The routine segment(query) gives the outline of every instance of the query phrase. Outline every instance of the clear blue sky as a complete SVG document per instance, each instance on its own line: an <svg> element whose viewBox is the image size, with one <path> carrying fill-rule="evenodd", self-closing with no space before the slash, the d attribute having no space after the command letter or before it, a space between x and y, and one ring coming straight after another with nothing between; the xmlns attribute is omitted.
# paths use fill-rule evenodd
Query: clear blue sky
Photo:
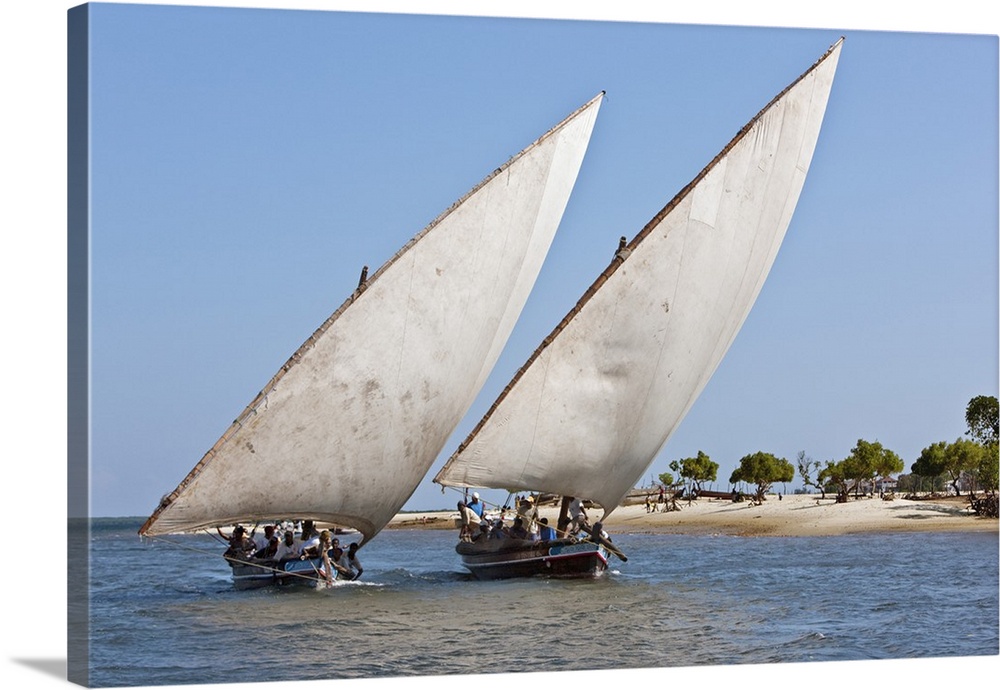
<svg viewBox="0 0 1000 690"><path fill-rule="evenodd" d="M518 367L609 261L620 235L632 236L729 141L739 128L843 34L846 42L812 169L782 250L759 300L720 369L644 479L667 469L668 462L704 451L720 464L720 489L742 456L761 449L792 460L800 449L817 460L842 459L858 439L878 440L912 463L924 446L964 434L964 405L976 394L997 394L997 39L990 37L881 32L413 16L297 11L97 5L92 8L92 508L94 515L145 515L178 483L283 362L354 288L362 265L377 266L485 175L603 88L608 93L573 198L523 316L483 393L444 451L450 454ZM428 478L405 507L419 510L453 504Z"/></svg>

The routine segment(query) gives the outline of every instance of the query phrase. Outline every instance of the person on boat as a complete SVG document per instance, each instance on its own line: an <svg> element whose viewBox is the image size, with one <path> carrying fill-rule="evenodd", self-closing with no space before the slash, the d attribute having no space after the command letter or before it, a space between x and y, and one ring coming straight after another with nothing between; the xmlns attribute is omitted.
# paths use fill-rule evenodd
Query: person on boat
<svg viewBox="0 0 1000 690"><path fill-rule="evenodd" d="M302 524L301 545L301 550L304 552L311 550L318 556L320 543L320 533L315 527L313 520L304 520Z"/></svg>
<svg viewBox="0 0 1000 690"><path fill-rule="evenodd" d="M253 557L258 560L265 560L269 561L274 560L280 541L276 535L272 535L266 545L262 548L257 549Z"/></svg>
<svg viewBox="0 0 1000 690"><path fill-rule="evenodd" d="M471 525L482 519L484 510L484 505L480 500L479 492L473 492L471 501L467 502L463 500L458 502L458 509L461 519L461 535L466 536L469 534Z"/></svg>
<svg viewBox="0 0 1000 690"><path fill-rule="evenodd" d="M508 529L503 522L503 518L501 515L491 529L489 539L501 539L508 536Z"/></svg>
<svg viewBox="0 0 1000 690"><path fill-rule="evenodd" d="M357 557L357 553L359 546L358 542L353 542L348 546L347 557L348 565L353 572L352 580L356 580L360 578L363 572L363 568Z"/></svg>
<svg viewBox="0 0 1000 690"><path fill-rule="evenodd" d="M227 541L228 547L224 553L224 557L239 560L247 560L252 557L256 549L253 542L248 536L245 529L242 525L237 525L234 529L231 535L227 536L222 532L221 528L217 527L217 531L220 536Z"/></svg>
<svg viewBox="0 0 1000 690"><path fill-rule="evenodd" d="M490 524L487 520L482 520L479 524L479 531L470 538L470 541L475 542L484 541L488 540L491 531Z"/></svg>
<svg viewBox="0 0 1000 690"><path fill-rule="evenodd" d="M331 572L335 571L337 577L342 576L347 580L353 579L354 574L349 563L349 558L345 552L339 546L330 548L323 550L324 562L325 565L328 560L334 571L326 571ZM327 542L328 547L330 542Z"/></svg>
<svg viewBox="0 0 1000 690"><path fill-rule="evenodd" d="M529 534L526 538L530 538L535 535L532 533L537 533L536 522L538 516L537 511L532 498L530 496L519 499L517 505L517 515L521 518L522 524Z"/></svg>
<svg viewBox="0 0 1000 690"><path fill-rule="evenodd" d="M539 521L540 528L539 531L539 540L548 541L557 539L556 530L549 525L548 518L544 517Z"/></svg>
<svg viewBox="0 0 1000 690"><path fill-rule="evenodd" d="M576 534L579 530L588 526L586 510L583 505L582 500L578 497L574 497L570 503L568 509L568 515L570 520L569 527L570 534Z"/></svg>
<svg viewBox="0 0 1000 690"><path fill-rule="evenodd" d="M301 543L295 539L293 531L290 529L285 532L283 540L278 545L274 556L274 560L283 561L300 558L302 554Z"/></svg>
<svg viewBox="0 0 1000 690"><path fill-rule="evenodd" d="M525 540L530 539L530 534L524 526L524 523L521 517L516 517L513 522L513 524L509 531L509 536L512 538Z"/></svg>
<svg viewBox="0 0 1000 690"><path fill-rule="evenodd" d="M251 538L253 539L259 558L261 553L266 550L272 538L275 538L275 526L272 524L264 526L263 534L260 535L256 534L256 527L251 534Z"/></svg>
<svg viewBox="0 0 1000 690"><path fill-rule="evenodd" d="M335 576L336 565L334 552L331 541L331 534L327 529L318 535L318 546L322 560L318 573L326 582L327 586L331 586Z"/></svg>

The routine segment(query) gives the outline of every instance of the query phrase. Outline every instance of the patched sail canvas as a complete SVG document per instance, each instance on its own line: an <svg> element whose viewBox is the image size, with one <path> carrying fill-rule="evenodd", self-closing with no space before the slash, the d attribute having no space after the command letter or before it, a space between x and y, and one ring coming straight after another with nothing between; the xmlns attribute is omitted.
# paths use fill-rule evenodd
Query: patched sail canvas
<svg viewBox="0 0 1000 690"><path fill-rule="evenodd" d="M602 98L600 94L488 177L370 276L287 362L139 531L151 535L244 521L308 518L356 528L369 540L395 515L415 489L472 403L496 361L532 287L565 208L587 148Z"/></svg>
<svg viewBox="0 0 1000 690"><path fill-rule="evenodd" d="M434 479L442 485L488 487L519 491L538 491L596 500L609 514L645 472L708 382L745 320L772 265L793 214L816 145L841 48L840 41L752 120L727 147L617 254L611 264L527 362L486 415Z"/></svg>

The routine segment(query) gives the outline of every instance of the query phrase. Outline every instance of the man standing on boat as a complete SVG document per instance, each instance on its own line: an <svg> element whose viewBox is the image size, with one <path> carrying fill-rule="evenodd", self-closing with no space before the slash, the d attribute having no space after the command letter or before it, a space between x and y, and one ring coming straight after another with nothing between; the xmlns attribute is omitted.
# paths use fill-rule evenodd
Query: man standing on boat
<svg viewBox="0 0 1000 690"><path fill-rule="evenodd" d="M483 503L481 502L478 492L473 492L471 502L459 501L458 508L461 518L461 531L462 535L468 535L470 524L477 524L482 520L484 509Z"/></svg>
<svg viewBox="0 0 1000 690"><path fill-rule="evenodd" d="M587 527L587 515L582 500L578 497L574 497L568 507L568 515L570 519L569 530L570 534L576 534L582 528Z"/></svg>

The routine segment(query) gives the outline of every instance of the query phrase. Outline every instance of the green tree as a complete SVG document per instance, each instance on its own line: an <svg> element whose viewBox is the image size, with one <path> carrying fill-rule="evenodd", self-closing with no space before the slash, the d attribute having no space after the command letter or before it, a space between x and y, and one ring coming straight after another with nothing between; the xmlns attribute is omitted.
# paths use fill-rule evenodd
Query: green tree
<svg viewBox="0 0 1000 690"><path fill-rule="evenodd" d="M920 455L910 468L914 476L919 477L919 482L912 490L924 490L928 482L930 492L936 492L944 488L945 459L943 454L948 443L938 442L923 449Z"/></svg>
<svg viewBox="0 0 1000 690"><path fill-rule="evenodd" d="M973 474L977 472L982 458L985 452L984 446L974 440L959 438L953 443L946 446L944 450L945 470L951 478L956 494L960 496L959 480L963 473Z"/></svg>
<svg viewBox="0 0 1000 690"><path fill-rule="evenodd" d="M772 454L759 451L741 458L739 466L734 470L729 479L730 484L742 482L757 485L755 499L758 503L763 501L766 494L775 482L789 482L794 478L795 470L791 463L783 458L778 458Z"/></svg>
<svg viewBox="0 0 1000 690"><path fill-rule="evenodd" d="M894 452L885 448L878 442L868 442L860 438L849 456L838 462L828 461L817 477L822 484L832 484L836 488L838 502L845 502L852 490L856 493L865 481L874 484L875 477L886 477L904 470L904 461Z"/></svg>
<svg viewBox="0 0 1000 690"><path fill-rule="evenodd" d="M903 471L905 465L903 460L894 452L884 447L878 442L869 442L859 439L856 446L852 449L850 457L857 463L859 480L870 482L873 489L875 479L879 477L888 477Z"/></svg>
<svg viewBox="0 0 1000 690"><path fill-rule="evenodd" d="M966 420L968 427L967 433L974 439L985 446L996 444L1000 441L1000 409L997 398L992 396L977 396L968 403L966 411Z"/></svg>
<svg viewBox="0 0 1000 690"><path fill-rule="evenodd" d="M666 487L670 487L674 485L674 477L670 472L665 472L658 475L659 482Z"/></svg>
<svg viewBox="0 0 1000 690"><path fill-rule="evenodd" d="M856 478L849 475L852 469L844 460L837 462L829 460L818 474L818 482L825 487L831 487L836 491L837 497L837 502L846 502L851 489L855 486Z"/></svg>
<svg viewBox="0 0 1000 690"><path fill-rule="evenodd" d="M669 466L673 470L679 473L681 477L691 482L696 491L700 491L703 483L716 481L719 465L703 452L699 450L696 457L672 461Z"/></svg>
<svg viewBox="0 0 1000 690"><path fill-rule="evenodd" d="M977 484L988 494L993 495L997 493L1000 482L1000 455L998 455L996 443L984 448L978 465L976 471Z"/></svg>
<svg viewBox="0 0 1000 690"><path fill-rule="evenodd" d="M963 474L976 475L984 475L986 486L991 482L988 476L989 466L985 466L986 472L981 472L980 464L990 453L986 447L970 439L959 438L954 443L938 442L923 449L916 462L911 467L911 471L924 477L938 477L946 474L950 479L956 495L961 495L959 481Z"/></svg>
<svg viewBox="0 0 1000 690"><path fill-rule="evenodd" d="M797 469L805 487L811 486L817 488L825 496L825 488L818 480L818 474L821 464L819 461L814 461L806 455L805 451L799 451L797 455ZM817 479L813 479L813 472L817 472Z"/></svg>
<svg viewBox="0 0 1000 690"><path fill-rule="evenodd" d="M939 477L946 472L945 449L948 444L942 441L931 445L923 449L919 457L911 466L911 472L921 477L933 479Z"/></svg>

